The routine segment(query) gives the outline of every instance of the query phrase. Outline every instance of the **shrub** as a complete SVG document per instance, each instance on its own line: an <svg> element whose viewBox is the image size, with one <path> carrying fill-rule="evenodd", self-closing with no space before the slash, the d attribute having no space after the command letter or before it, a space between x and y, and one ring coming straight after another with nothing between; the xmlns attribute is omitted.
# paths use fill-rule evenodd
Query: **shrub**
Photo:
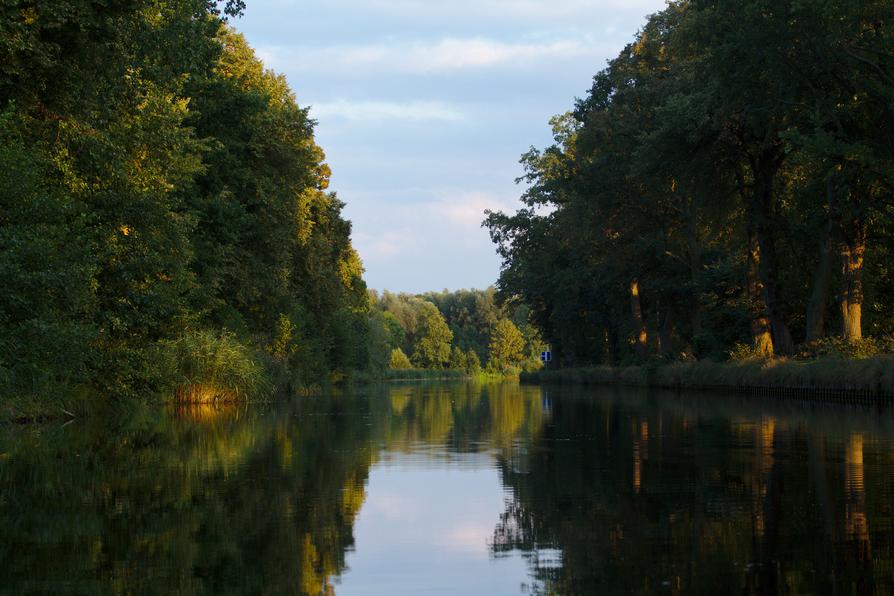
<svg viewBox="0 0 894 596"><path fill-rule="evenodd" d="M734 362L762 361L768 359L767 354L759 348L751 344L740 343L736 343L728 353L729 359Z"/></svg>
<svg viewBox="0 0 894 596"><path fill-rule="evenodd" d="M389 369L396 370L407 370L412 368L409 358L406 355L400 348L395 348L391 351L391 355L389 363Z"/></svg>
<svg viewBox="0 0 894 596"><path fill-rule="evenodd" d="M807 343L799 347L796 358L808 360L822 358L857 359L866 359L882 354L894 352L894 340L887 338L878 339L872 338L865 338L858 340L848 340L838 337L832 337Z"/></svg>

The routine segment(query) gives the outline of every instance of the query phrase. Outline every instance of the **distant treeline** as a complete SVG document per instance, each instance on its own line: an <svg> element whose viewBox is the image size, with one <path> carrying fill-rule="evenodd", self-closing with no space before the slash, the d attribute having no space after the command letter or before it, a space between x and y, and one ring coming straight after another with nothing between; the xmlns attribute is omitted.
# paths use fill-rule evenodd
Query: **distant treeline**
<svg viewBox="0 0 894 596"><path fill-rule="evenodd" d="M591 91L569 113L552 119L555 145L523 155L526 207L513 214L489 213L486 223L504 261L498 291L530 305L532 319L566 365L628 362L656 357L689 359L779 355L811 357L830 353L857 356L891 350L894 316L894 6L889 0L849 2L817 0L679 0L651 17L635 39L595 77Z"/></svg>
<svg viewBox="0 0 894 596"><path fill-rule="evenodd" d="M429 369L458 369L474 374L484 371L499 374L509 374L535 370L541 366L540 353L544 348L539 332L529 321L529 309L522 305L497 305L495 288L484 290L465 290L418 295L370 292L370 353L372 370L420 368Z"/></svg>
<svg viewBox="0 0 894 596"><path fill-rule="evenodd" d="M89 0L26 0L5 3L0 14L0 396L44 395L56 386L90 385L109 395L148 395L165 389L196 398L245 393L263 386L312 383L334 371L365 367L368 306L361 264L349 241L350 225L341 215L342 203L327 190L329 170L313 135L314 123L297 103L284 78L264 68L242 36L225 25L225 15L237 16L241 1L149 0L97 2Z"/></svg>

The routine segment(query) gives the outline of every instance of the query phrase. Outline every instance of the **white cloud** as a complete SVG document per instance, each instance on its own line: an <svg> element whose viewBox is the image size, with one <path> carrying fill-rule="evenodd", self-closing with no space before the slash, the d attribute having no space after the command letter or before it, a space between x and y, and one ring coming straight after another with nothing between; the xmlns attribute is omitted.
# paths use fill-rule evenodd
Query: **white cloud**
<svg viewBox="0 0 894 596"><path fill-rule="evenodd" d="M265 63L278 71L293 73L307 73L367 75L385 72L392 74L427 74L491 68L530 68L534 65L588 56L596 58L609 55L614 46L608 46L603 42L585 37L552 41L506 42L479 37L467 38L446 37L434 42L401 42L330 46L326 47L265 46L258 51L265 59Z"/></svg>
<svg viewBox="0 0 894 596"><path fill-rule="evenodd" d="M485 554L489 552L488 541L493 539L493 525L486 526L469 524L468 523L454 528L445 537L444 546L449 550L467 553L476 553Z"/></svg>
<svg viewBox="0 0 894 596"><path fill-rule="evenodd" d="M445 18L453 15L467 13L477 14L480 18L503 19L556 23L573 23L576 19L589 18L607 18L619 13L643 15L656 11L656 4L664 4L659 0L590 0L454 0L450 3L438 3L425 0L378 0L373 5L389 11L414 11L417 18L428 16Z"/></svg>
<svg viewBox="0 0 894 596"><path fill-rule="evenodd" d="M351 101L340 99L333 102L325 102L312 105L311 110L312 117L320 119L338 118L351 121L360 121L364 122L381 121L393 122L398 121L415 121L420 122L429 121L458 122L464 120L465 116L460 110L443 102L431 101L390 102L380 101Z"/></svg>
<svg viewBox="0 0 894 596"><path fill-rule="evenodd" d="M424 513L425 507L410 496L389 492L375 493L371 493L367 499L366 508L371 513L382 516L386 520L391 521L410 522L414 521Z"/></svg>
<svg viewBox="0 0 894 596"><path fill-rule="evenodd" d="M375 234L360 232L355 232L352 239L355 246L364 260L377 261L394 257L404 251L412 248L413 238L394 230L388 230Z"/></svg>
<svg viewBox="0 0 894 596"><path fill-rule="evenodd" d="M361 2L354 0L331 0L327 2L340 11L347 11L417 20L445 21L462 19L468 22L478 22L484 18L490 22L527 21L555 23L567 22L576 23L577 19L599 17L606 18L618 15L634 15L641 16L661 9L664 5L663 0L455 0L449 2L434 2L430 0L365 0ZM281 11L299 8L298 0L266 0Z"/></svg>
<svg viewBox="0 0 894 596"><path fill-rule="evenodd" d="M366 267L366 279L371 288L417 292L443 288L486 287L497 280L499 261L486 229L481 227L485 209L510 210L517 208L517 198L481 192L458 190L439 190L414 202L389 200L387 191L348 202L347 215L352 219L354 227L353 242Z"/></svg>
<svg viewBox="0 0 894 596"><path fill-rule="evenodd" d="M518 197L507 198L479 192L461 192L457 193L451 193L439 200L428 204L427 208L432 210L432 212L466 229L479 228L484 217L484 210L490 210L494 211L501 210L507 211L516 209L518 205Z"/></svg>

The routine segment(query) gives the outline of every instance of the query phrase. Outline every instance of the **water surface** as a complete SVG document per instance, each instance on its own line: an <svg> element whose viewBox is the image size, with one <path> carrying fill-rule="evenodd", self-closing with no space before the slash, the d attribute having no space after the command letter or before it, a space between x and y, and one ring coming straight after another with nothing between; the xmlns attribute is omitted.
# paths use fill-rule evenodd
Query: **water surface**
<svg viewBox="0 0 894 596"><path fill-rule="evenodd" d="M700 394L665 395L625 390L548 388L456 383L377 386L362 391L303 399L293 405L151 409L63 425L0 426L0 593L520 594L663 593L891 593L894 589L892 493L894 486L894 417L884 412Z"/></svg>

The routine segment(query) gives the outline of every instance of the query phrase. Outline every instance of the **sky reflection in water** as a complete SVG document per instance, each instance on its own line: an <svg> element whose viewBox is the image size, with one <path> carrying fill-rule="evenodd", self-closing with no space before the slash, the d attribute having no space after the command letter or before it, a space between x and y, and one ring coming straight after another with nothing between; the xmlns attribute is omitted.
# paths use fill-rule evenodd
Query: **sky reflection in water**
<svg viewBox="0 0 894 596"><path fill-rule="evenodd" d="M535 593L806 593L894 591L891 500L894 484L894 422L889 414L699 394L665 396L620 390L551 390L513 385L408 385L377 386L355 395L331 395L274 407L146 409L123 419L79 421L69 426L0 428L0 565L0 592L283 593L395 594L436 593L492 594Z"/></svg>

